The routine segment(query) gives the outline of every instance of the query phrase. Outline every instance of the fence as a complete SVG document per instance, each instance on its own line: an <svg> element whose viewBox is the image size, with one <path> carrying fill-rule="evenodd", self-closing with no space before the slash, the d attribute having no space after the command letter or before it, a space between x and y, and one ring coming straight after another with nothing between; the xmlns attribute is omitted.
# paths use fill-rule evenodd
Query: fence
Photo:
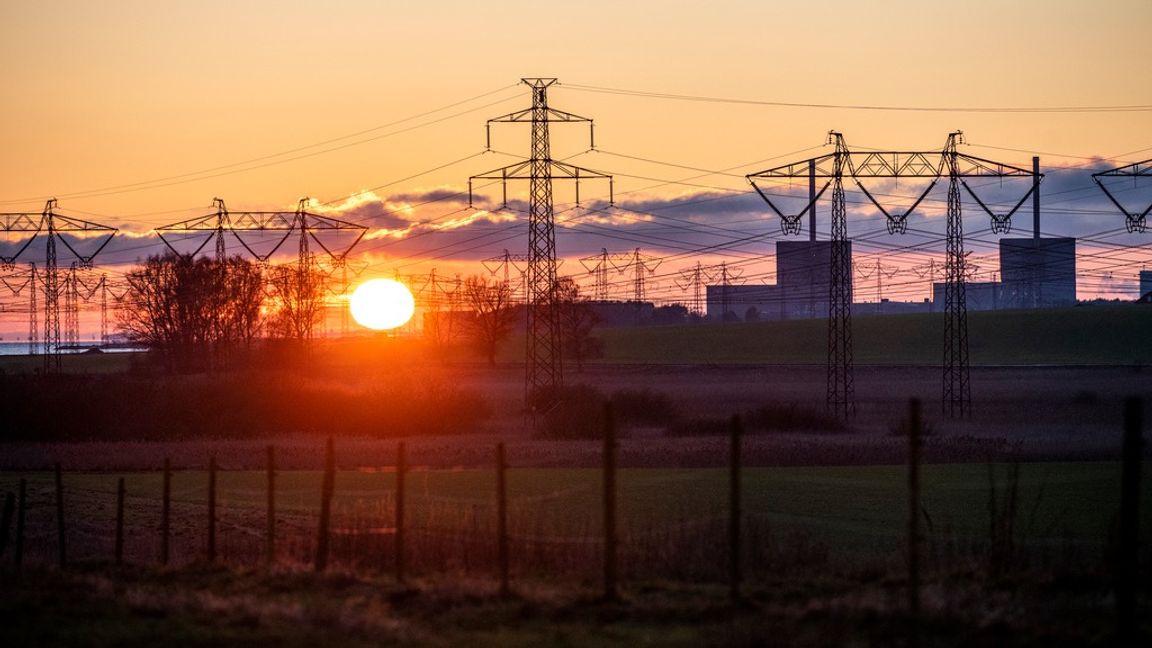
<svg viewBox="0 0 1152 648"><path fill-rule="evenodd" d="M423 471L408 467L404 442L397 444L394 464L377 472L336 472L332 438L327 440L323 471L276 471L276 448L268 446L265 471L231 471L213 455L206 470L174 471L166 459L161 472L118 476L88 473L65 474L58 464L51 477L0 475L0 490L7 489L0 528L0 557L11 569L85 559L165 565L202 561L248 566L273 566L391 573L399 582L417 574L458 573L495 579L501 596L512 593L517 578L546 577L601 583L604 599L615 599L629 578L727 582L730 598L740 599L744 581L827 565L833 553L850 560L866 553L893 572L906 574L907 607L913 620L919 617L921 574L960 555L983 557L990 569L1003 569L1022 556L1049 550L1055 563L1109 546L1114 563L1117 620L1124 633L1135 627L1139 559L1140 473L1143 443L1140 401L1132 398L1126 406L1118 505L1119 520L1114 541L1046 537L1030 545L1021 521L1020 465L987 465L985 539L942 524L942 500L925 495L919 403L912 401L903 429L908 445L905 487L876 494L847 483L832 531L842 542L838 548L812 529L820 511L786 507L782 499L807 492L764 477L783 471L743 467L739 418L730 423L729 468L654 472L639 478L636 471L618 471L612 409L605 410L602 469L509 468L503 443L493 447L493 471ZM896 523L867 526L866 520L879 514ZM968 481L981 466L954 469ZM813 479L804 488L820 489L820 479ZM629 515L620 516L622 495ZM867 541L879 528L885 535Z"/></svg>

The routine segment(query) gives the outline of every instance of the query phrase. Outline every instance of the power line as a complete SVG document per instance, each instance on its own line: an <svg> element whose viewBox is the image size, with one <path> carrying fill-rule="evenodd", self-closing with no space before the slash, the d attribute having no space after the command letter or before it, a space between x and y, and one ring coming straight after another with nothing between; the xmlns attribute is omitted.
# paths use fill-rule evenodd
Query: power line
<svg viewBox="0 0 1152 648"><path fill-rule="evenodd" d="M800 102L789 102L681 94L614 88L577 84L565 84L563 87L579 91L637 97L685 101L793 108L855 110L868 111L925 112L970 113L1080 113L1147 112L1152 111L1152 104L1085 106L1017 107L955 107L835 104Z"/></svg>

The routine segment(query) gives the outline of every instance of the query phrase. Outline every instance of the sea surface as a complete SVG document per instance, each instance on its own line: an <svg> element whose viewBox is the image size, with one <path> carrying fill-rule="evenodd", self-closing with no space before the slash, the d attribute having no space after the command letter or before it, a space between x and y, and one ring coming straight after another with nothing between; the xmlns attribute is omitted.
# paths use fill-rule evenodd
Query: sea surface
<svg viewBox="0 0 1152 648"><path fill-rule="evenodd" d="M99 348L103 351L112 353L142 351L142 348L134 347L101 347L101 342L94 340L87 340L61 349L60 353L82 353L93 348ZM25 342L14 342L2 341L0 345L0 356L29 355L29 344ZM44 353L43 344L37 344L35 353L40 354Z"/></svg>

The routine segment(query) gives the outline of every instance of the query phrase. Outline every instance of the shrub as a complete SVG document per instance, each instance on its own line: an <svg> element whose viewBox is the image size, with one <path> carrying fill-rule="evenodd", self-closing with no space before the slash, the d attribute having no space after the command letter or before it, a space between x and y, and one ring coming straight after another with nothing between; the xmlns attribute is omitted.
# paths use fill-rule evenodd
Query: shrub
<svg viewBox="0 0 1152 648"><path fill-rule="evenodd" d="M665 435L676 437L701 436L721 436L728 435L731 430L731 419L711 419L687 419L675 422L668 426L665 431Z"/></svg>
<svg viewBox="0 0 1152 648"><path fill-rule="evenodd" d="M541 437L556 439L596 439L603 438L603 429L604 407L608 400L598 389L587 385L575 385L555 391L540 391L531 395L529 403L542 418L536 433Z"/></svg>
<svg viewBox="0 0 1152 648"><path fill-rule="evenodd" d="M643 425L663 425L675 421L678 417L678 413L671 399L665 394L645 388L640 390L621 390L613 392L609 400L612 404L614 413L619 422Z"/></svg>
<svg viewBox="0 0 1152 648"><path fill-rule="evenodd" d="M746 412L744 416L745 430L749 432L793 431L841 432L846 430L844 422L812 407L805 407L794 402L786 404L770 403Z"/></svg>

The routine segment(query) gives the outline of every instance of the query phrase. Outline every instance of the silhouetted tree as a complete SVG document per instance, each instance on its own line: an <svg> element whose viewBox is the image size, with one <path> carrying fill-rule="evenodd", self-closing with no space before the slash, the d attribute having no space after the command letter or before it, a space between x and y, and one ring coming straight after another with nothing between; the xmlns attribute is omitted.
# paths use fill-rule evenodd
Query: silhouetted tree
<svg viewBox="0 0 1152 648"><path fill-rule="evenodd" d="M517 309L512 300L512 291L508 284L475 275L467 278L461 287L464 304L471 310L470 317L465 320L465 328L479 350L487 358L489 366L495 366L495 357L498 347L511 333L515 324Z"/></svg>
<svg viewBox="0 0 1152 648"><path fill-rule="evenodd" d="M306 343L313 338L316 327L321 324L326 302L324 276L316 265L310 263L302 266L298 264L274 268L270 277L270 283L273 306L273 312L269 323L272 333L279 337Z"/></svg>
<svg viewBox="0 0 1152 648"><path fill-rule="evenodd" d="M592 336L592 330L600 321L600 317L595 311L587 298L581 295L579 286L572 278L564 277L557 280L556 303L561 339L561 348L564 356L575 361L577 373L582 372L584 363L588 359L603 357L603 341Z"/></svg>
<svg viewBox="0 0 1152 648"><path fill-rule="evenodd" d="M170 253L149 257L144 264L126 275L129 289L118 317L120 327L134 343L143 345L162 354L170 369L191 369L203 362L218 362L239 344L248 344L259 334L262 324L260 310L264 300L262 272L257 265L237 257L221 261L210 258Z"/></svg>

